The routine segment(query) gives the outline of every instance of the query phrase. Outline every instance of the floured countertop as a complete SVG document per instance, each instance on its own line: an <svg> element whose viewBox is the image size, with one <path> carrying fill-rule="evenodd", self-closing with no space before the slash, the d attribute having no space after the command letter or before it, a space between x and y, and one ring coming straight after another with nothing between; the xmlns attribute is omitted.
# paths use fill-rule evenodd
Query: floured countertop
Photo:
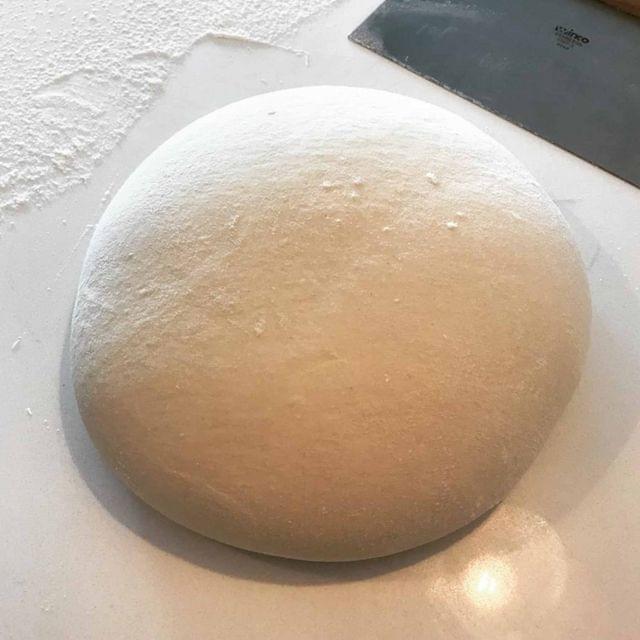
<svg viewBox="0 0 640 640"><path fill-rule="evenodd" d="M20 640L185 639L339 639L366 638L623 640L639 637L640 493L640 191L347 41L347 36L377 5L376 0L219 2L201 0L88 2L35 0L29 4L0 7L4 35L0 89L0 295L0 522L0 638ZM592 345L581 387L544 450L507 500L473 527L434 544L389 558L344 565L320 565L256 556L204 539L166 520L135 499L101 462L80 423L69 382L66 336L81 262L95 223L122 181L156 146L192 120L226 103L265 91L309 84L363 85L399 92L439 104L470 120L517 154L557 202L573 229L589 271L594 307Z"/></svg>
<svg viewBox="0 0 640 640"><path fill-rule="evenodd" d="M0 175L0 212L40 207L78 184L86 183L96 165L103 161L160 94L167 80L196 44L207 40L251 43L260 47L276 47L304 57L304 52L291 50L286 45L301 21L331 4L334 0L117 0L105 4L102 0L34 0L28 3L14 3L0 8L0 25L3 35L3 46L0 52L0 111L2 115Z"/></svg>

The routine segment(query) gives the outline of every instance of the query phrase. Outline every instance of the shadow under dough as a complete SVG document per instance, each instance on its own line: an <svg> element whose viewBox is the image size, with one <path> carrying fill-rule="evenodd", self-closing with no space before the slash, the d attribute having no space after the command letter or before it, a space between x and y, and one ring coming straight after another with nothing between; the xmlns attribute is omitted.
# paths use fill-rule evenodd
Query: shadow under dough
<svg viewBox="0 0 640 640"><path fill-rule="evenodd" d="M592 290L596 290L591 350L580 387L561 423L542 454L540 464L546 485L559 488L551 497L548 491L535 492L535 482L525 499L540 513L557 516L570 509L586 495L615 459L638 423L640 410L640 304L615 264L571 215L566 215L585 252L585 263L589 265ZM243 579L280 584L308 585L363 580L390 573L423 561L445 550L491 516L491 511L478 520L452 534L424 546L384 558L346 563L318 563L276 558L236 549L201 536L169 520L142 502L119 481L98 454L80 418L72 385L67 334L61 365L59 396L64 434L73 460L81 476L96 497L109 513L137 535L160 548L204 568ZM569 468L563 463L569 456L574 461L577 455L581 462Z"/></svg>
<svg viewBox="0 0 640 640"><path fill-rule="evenodd" d="M119 480L99 454L83 424L78 409L72 384L69 351L69 336L67 332L61 365L59 396L63 431L72 459L82 478L98 500L110 514L134 533L156 546L201 567L217 572L249 580L292 585L311 585L362 580L393 572L422 561L448 547L481 524L489 515L485 514L475 521L453 533L429 544L387 557L351 562L312 562L268 556L235 548L202 536L172 521L153 509L136 496Z"/></svg>

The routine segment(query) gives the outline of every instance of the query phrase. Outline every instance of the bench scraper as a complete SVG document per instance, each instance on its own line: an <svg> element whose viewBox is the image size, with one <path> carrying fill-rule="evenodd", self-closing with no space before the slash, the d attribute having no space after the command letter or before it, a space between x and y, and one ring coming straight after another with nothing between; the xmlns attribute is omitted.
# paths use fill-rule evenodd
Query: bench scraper
<svg viewBox="0 0 640 640"><path fill-rule="evenodd" d="M351 34L350 39L382 55L633 184L640 187L640 20L595 0L387 0Z"/></svg>

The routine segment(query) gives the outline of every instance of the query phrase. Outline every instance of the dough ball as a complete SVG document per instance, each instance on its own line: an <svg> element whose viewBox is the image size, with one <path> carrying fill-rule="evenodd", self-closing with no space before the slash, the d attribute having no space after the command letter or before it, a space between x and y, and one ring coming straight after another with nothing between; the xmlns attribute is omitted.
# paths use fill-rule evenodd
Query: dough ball
<svg viewBox="0 0 640 640"><path fill-rule="evenodd" d="M561 214L527 171L502 147L464 120L419 100L379 91L340 87L315 87L270 93L229 105L191 124L154 152L125 183L99 222L83 269L72 326L73 375L80 412L97 446L134 493L171 519L216 540L262 553L312 560L352 560L385 555L426 543L468 523L501 500L531 462L576 387L588 340L590 301L583 266Z"/></svg>

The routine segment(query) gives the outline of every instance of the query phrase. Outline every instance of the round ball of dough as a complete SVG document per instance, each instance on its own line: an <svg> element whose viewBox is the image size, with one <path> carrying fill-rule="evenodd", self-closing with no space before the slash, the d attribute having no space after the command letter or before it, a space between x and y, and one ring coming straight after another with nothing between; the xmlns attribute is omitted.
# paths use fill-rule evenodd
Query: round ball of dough
<svg viewBox="0 0 640 640"><path fill-rule="evenodd" d="M468 523L501 500L532 460L576 387L588 340L590 301L583 266L560 212L525 169L502 147L461 118L415 99L375 90L339 87L315 87L265 94L224 107L183 129L144 161L117 194L97 226L83 270L72 324L73 375L80 412L96 445L131 489L163 514L198 532L234 546L274 555L313 560L353 560L390 554L428 542Z"/></svg>

